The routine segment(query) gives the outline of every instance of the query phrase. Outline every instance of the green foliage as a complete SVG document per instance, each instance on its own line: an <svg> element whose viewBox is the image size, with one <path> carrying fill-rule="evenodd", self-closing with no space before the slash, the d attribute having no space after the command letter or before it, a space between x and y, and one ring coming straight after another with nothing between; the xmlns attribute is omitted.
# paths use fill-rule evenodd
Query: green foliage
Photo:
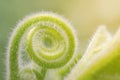
<svg viewBox="0 0 120 80"><path fill-rule="evenodd" d="M95 34L91 42L90 43L86 52L80 60L72 70L70 74L69 73L65 80L120 80L120 64L119 66L120 61L119 56L120 58L120 30L118 30L116 34L113 37L113 39L110 35L106 30L104 27L100 27Z"/></svg>

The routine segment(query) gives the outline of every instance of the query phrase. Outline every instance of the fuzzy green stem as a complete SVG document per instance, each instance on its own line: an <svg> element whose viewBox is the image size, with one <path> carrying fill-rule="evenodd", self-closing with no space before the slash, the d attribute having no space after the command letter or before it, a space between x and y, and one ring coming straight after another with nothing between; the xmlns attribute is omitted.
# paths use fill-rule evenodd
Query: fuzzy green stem
<svg viewBox="0 0 120 80"><path fill-rule="evenodd" d="M33 61L34 62L38 65L44 68L44 67L49 68L57 68L65 65L72 57L74 53L76 44L75 41L75 37L70 24L68 23L63 19L59 16L55 14L51 13L38 13L40 14L33 15L24 19L22 22L18 24L16 29L15 29L9 44L8 51L8 61L9 63L7 64L8 68L8 74L7 79L10 80L19 80L19 75L18 75L20 70L19 63L19 55L20 45L22 41L23 36L27 33L26 44L27 50L30 57ZM45 69L43 77L44 77L47 69Z"/></svg>
<svg viewBox="0 0 120 80"><path fill-rule="evenodd" d="M43 67L41 71L41 72L40 74L37 70L33 70L36 76L37 80L44 80L47 70L48 69Z"/></svg>

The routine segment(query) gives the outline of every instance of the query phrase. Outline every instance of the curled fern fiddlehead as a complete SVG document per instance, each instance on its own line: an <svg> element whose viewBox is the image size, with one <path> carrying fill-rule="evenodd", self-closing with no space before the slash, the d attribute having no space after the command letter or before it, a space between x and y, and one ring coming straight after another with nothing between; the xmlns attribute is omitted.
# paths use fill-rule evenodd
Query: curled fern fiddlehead
<svg viewBox="0 0 120 80"><path fill-rule="evenodd" d="M59 16L55 14L51 13L38 13L40 14L33 15L24 19L21 23L18 24L16 29L14 31L11 39L9 43L8 52L8 61L9 63L7 64L8 68L7 70L8 72L7 79L10 80L19 80L19 74L21 70L20 67L19 54L21 54L20 51L21 46L22 38L26 38L26 44L27 52L30 57L35 64L42 67L42 73L46 73L46 70L52 68L58 68L65 65L72 57L74 53L76 44L74 34L70 24L63 19ZM31 70L27 68L22 72L20 73L28 72L35 73L36 77L40 80L38 74L39 76L39 72L37 75L37 70L36 70L33 68L32 72ZM42 76L41 79L42 80L45 75ZM22 37L25 35L27 37Z"/></svg>

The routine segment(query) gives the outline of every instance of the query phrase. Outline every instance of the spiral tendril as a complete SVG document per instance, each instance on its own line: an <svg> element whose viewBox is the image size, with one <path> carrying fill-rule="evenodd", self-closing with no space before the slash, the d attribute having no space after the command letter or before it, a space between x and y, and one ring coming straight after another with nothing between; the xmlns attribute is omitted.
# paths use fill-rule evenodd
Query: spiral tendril
<svg viewBox="0 0 120 80"><path fill-rule="evenodd" d="M8 50L8 60L6 61L10 62L6 65L8 66L7 72L8 70L7 80L19 80L20 67L19 60L19 52L21 46L20 45L22 41L23 36L25 35L26 37L26 44L27 52L33 62L39 66L44 68L43 73L46 73L46 69L54 68L58 68L64 66L72 57L75 51L76 41L73 29L72 29L70 24L68 22L58 15L53 13L39 13L35 15L31 15L31 16L26 18L21 22L17 25L17 27L14 31L10 40ZM33 69L32 72L38 73L34 71L37 71ZM26 71L31 72L31 70L27 69L29 70ZM41 80L43 79L42 77ZM39 74L35 74L37 75ZM23 72L24 74L24 71Z"/></svg>

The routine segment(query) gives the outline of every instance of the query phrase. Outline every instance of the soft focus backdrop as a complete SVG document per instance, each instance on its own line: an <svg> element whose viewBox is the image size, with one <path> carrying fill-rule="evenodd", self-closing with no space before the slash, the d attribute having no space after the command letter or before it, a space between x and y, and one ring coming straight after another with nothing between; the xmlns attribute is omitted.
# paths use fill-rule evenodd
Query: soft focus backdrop
<svg viewBox="0 0 120 80"><path fill-rule="evenodd" d="M88 42L89 42L90 38L99 25L103 24L107 26L107 28L112 34L117 30L120 25L120 0L0 0L0 80L5 80L5 60L6 50L10 35L16 24L19 21L27 15L30 15L28 14L44 11L50 11L55 12L62 15L70 21L73 25L76 31L79 41L80 45L79 46L81 51L85 52L84 51L87 46Z"/></svg>

